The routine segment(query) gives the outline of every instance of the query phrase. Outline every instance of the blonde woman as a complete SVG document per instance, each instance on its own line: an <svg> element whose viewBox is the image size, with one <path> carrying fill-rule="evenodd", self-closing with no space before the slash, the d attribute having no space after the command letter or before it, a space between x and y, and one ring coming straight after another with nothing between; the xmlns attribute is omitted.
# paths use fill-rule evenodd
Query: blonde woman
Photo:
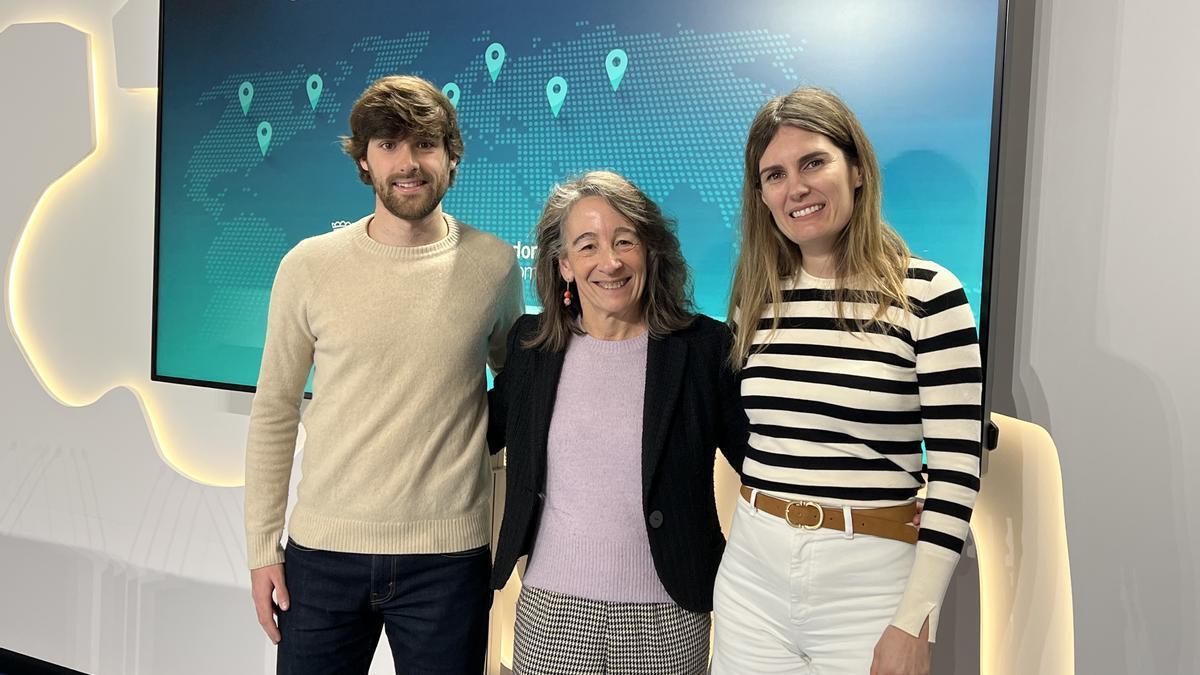
<svg viewBox="0 0 1200 675"><path fill-rule="evenodd" d="M905 675L926 674L943 596L962 548L979 483L981 367L974 321L960 282L938 263L913 257L899 235L882 220L880 170L871 145L853 112L836 96L820 89L800 89L768 101L751 124L745 154L741 251L729 306L736 336L731 359L741 378L741 399L751 425L741 495L714 591L715 633L712 673L793 673ZM920 531L911 526L917 490L928 483ZM922 441L927 451L928 470L922 467Z"/></svg>

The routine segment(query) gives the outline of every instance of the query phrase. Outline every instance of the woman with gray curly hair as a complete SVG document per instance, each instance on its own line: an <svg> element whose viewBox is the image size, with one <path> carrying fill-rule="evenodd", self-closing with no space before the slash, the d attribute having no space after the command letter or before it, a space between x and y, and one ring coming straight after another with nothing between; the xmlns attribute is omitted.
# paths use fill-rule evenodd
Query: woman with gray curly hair
<svg viewBox="0 0 1200 675"><path fill-rule="evenodd" d="M640 189L616 173L597 171L554 188L537 227L536 285L544 312L519 318L509 336L508 362L490 395L489 443L494 453L507 446L507 496L492 578L493 588L503 588L520 556L530 555L515 620L514 671L523 675L620 672L683 675L706 672L713 582L724 546L714 501L713 466L717 447L739 472L748 431L729 358L732 336L725 324L693 312L689 274L672 223Z"/></svg>

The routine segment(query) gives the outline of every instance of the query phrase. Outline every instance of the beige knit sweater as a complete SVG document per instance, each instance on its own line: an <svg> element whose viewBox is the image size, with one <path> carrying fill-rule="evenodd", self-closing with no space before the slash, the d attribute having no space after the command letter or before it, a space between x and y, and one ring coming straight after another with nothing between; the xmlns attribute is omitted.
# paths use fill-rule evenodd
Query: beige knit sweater
<svg viewBox="0 0 1200 675"><path fill-rule="evenodd" d="M449 235L437 243L418 247L382 246L367 235L368 216L343 229L302 241L282 259L272 291L266 340L247 442L245 508L248 560L250 569L283 562L282 536L303 391L313 365L313 398L303 417L306 433L297 498L288 526L289 536L306 547L357 553L431 553L464 550L485 544L490 538L490 471L485 439L487 415L485 361L495 370L503 364L506 332L523 309L520 272L510 245L448 217Z"/></svg>

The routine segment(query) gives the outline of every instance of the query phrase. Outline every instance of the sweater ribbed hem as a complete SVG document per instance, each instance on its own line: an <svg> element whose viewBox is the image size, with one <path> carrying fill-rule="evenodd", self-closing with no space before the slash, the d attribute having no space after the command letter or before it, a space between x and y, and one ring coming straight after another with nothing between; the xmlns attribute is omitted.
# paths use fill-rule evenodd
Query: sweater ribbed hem
<svg viewBox="0 0 1200 675"><path fill-rule="evenodd" d="M916 556L908 584L893 618L890 623L914 637L918 635L925 621L929 620L929 642L936 642L939 617L945 593L960 556L932 544L918 541Z"/></svg>
<svg viewBox="0 0 1200 675"><path fill-rule="evenodd" d="M588 335L572 335L570 339L578 343L576 347L589 355L626 354L645 353L648 347L649 332L645 331L635 337L619 340L604 340L595 338Z"/></svg>
<svg viewBox="0 0 1200 675"><path fill-rule="evenodd" d="M271 533L259 534L248 534L247 540L248 546L248 565L251 570L271 565L283 563L284 559L280 532L276 531Z"/></svg>
<svg viewBox="0 0 1200 675"><path fill-rule="evenodd" d="M837 284L837 278L819 277L810 273L802 267L799 273L792 278L794 287L808 287L828 289L834 289ZM795 283L798 278L799 283Z"/></svg>
<svg viewBox="0 0 1200 675"><path fill-rule="evenodd" d="M307 513L297 505L288 524L288 535L302 546L327 551L368 554L416 554L447 553L468 550L488 544L490 540L491 518L490 503L485 503L483 507L473 512L454 518L439 520L376 522L352 520Z"/></svg>
<svg viewBox="0 0 1200 675"><path fill-rule="evenodd" d="M522 582L541 589L600 601L654 603L673 602L657 575L647 542L597 540L583 536L575 536L559 531L541 531Z"/></svg>
<svg viewBox="0 0 1200 675"><path fill-rule="evenodd" d="M444 214L448 232L441 240L423 246L394 246L380 243L369 236L367 227L373 216L367 216L347 227L351 237L358 246L372 254L396 260L414 260L438 256L454 249L458 244L461 234L457 220L448 214Z"/></svg>

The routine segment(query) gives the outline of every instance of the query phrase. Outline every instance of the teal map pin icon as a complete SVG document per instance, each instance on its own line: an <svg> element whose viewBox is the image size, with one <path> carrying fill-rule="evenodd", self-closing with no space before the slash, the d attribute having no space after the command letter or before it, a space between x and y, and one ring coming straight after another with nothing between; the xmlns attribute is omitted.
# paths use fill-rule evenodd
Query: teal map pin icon
<svg viewBox="0 0 1200 675"><path fill-rule="evenodd" d="M317 74L313 74L308 77L306 84L306 89L312 110L315 110L323 89L323 79Z"/></svg>
<svg viewBox="0 0 1200 675"><path fill-rule="evenodd" d="M614 49L608 53L605 63L606 68L613 90L616 91L620 85L628 64L628 57L624 50L620 49Z"/></svg>
<svg viewBox="0 0 1200 675"><path fill-rule="evenodd" d="M270 123L266 121L263 121L258 125L256 134L262 155L265 157L269 146L272 134L272 128Z"/></svg>
<svg viewBox="0 0 1200 675"><path fill-rule="evenodd" d="M505 59L506 53L503 45L497 42L489 45L485 52L485 61L492 80L495 82L502 67Z"/></svg>
<svg viewBox="0 0 1200 675"><path fill-rule="evenodd" d="M442 91L453 105L456 109L461 95L461 91L459 87L456 83L451 82L446 84L443 88Z"/></svg>
<svg viewBox="0 0 1200 675"><path fill-rule="evenodd" d="M254 89L252 84L248 81L245 81L239 85L238 92L239 98L244 115L247 114L253 97Z"/></svg>
<svg viewBox="0 0 1200 675"><path fill-rule="evenodd" d="M557 117L565 100L567 92L567 83L565 79L556 75L548 81L546 87L546 94L553 116Z"/></svg>

